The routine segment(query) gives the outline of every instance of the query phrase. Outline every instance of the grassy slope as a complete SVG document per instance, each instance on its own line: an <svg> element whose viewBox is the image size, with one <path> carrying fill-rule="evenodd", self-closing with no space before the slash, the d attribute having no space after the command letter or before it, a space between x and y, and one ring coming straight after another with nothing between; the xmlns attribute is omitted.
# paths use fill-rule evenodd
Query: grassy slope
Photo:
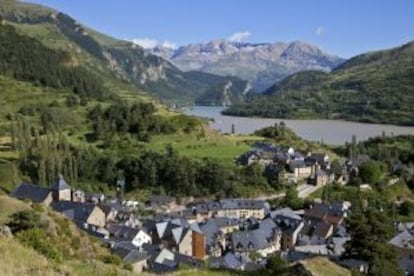
<svg viewBox="0 0 414 276"><path fill-rule="evenodd" d="M229 135L222 135L215 131L207 127L203 127L203 131L188 134L180 133L169 135L164 135L154 136L149 144L149 148L158 151L164 150L166 145L170 144L181 154L189 157L198 158L210 157L211 158L216 158L225 163L229 164L233 162L234 158L238 156L249 149L251 147L247 144L264 138L260 138L262 137L237 135L233 136Z"/></svg>
<svg viewBox="0 0 414 276"><path fill-rule="evenodd" d="M56 272L46 258L40 255L35 251L22 245L17 241L12 238L6 238L2 237L0 240L0 270L2 274L6 276L19 275L56 275Z"/></svg>
<svg viewBox="0 0 414 276"><path fill-rule="evenodd" d="M17 200L14 199L5 195L0 195L0 225L9 222L9 216L16 212L30 209L30 207L25 203L21 201Z"/></svg>
<svg viewBox="0 0 414 276"><path fill-rule="evenodd" d="M44 210L41 214L43 220L47 222L48 226L46 231L53 241L55 246L65 254L69 254L72 257L65 257L62 263L57 263L51 262L31 248L26 247L17 240L12 237L0 237L0 267L1 275L61 275L66 273L70 275L130 275L131 273L121 269L112 265L107 265L98 260L93 264L92 259L98 259L102 256L109 254L109 251L85 233L81 231L73 224L61 215L47 210ZM31 207L26 203L4 195L0 195L0 225L8 222L10 214L23 210L31 209ZM72 246L74 239L79 239L80 247L76 249Z"/></svg>
<svg viewBox="0 0 414 276"><path fill-rule="evenodd" d="M326 258L320 257L316 257L301 262L305 267L308 270L313 274L311 275L320 276L350 276L351 272L348 270L330 261Z"/></svg>

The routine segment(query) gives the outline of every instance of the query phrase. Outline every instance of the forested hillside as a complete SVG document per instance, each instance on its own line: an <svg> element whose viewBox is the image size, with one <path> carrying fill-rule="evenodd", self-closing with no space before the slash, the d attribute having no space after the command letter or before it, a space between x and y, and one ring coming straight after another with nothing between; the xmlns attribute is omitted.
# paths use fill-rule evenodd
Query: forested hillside
<svg viewBox="0 0 414 276"><path fill-rule="evenodd" d="M231 107L223 113L231 115L291 118L318 118L341 119L377 123L385 123L407 125L414 125L414 43L411 42L397 48L364 54L354 57L336 68L330 73L326 73L314 71L306 71L295 74L274 85L262 96L253 97L248 101Z"/></svg>
<svg viewBox="0 0 414 276"><path fill-rule="evenodd" d="M219 76L211 77L211 74L199 72L195 73L183 72L167 61L157 56L148 54L139 46L127 41L115 39L99 33L82 25L66 14L38 5L8 0L0 0L0 15L5 23L13 25L22 34L33 37L41 41L47 47L63 50L69 53L70 59L68 63L72 65L81 65L93 72L105 77L101 82L111 87L120 88L122 83L126 83L166 101L182 103L193 103L196 97L204 93L206 89L221 89L216 83L229 80L240 83L243 87L241 91L230 90L231 93L240 93L247 87L247 82L239 79ZM220 90L215 93L223 92Z"/></svg>

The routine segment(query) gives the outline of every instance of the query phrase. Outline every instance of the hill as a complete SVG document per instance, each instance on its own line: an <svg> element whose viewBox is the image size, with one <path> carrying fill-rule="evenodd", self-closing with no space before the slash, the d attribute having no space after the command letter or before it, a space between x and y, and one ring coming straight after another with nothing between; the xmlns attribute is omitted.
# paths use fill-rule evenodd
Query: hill
<svg viewBox="0 0 414 276"><path fill-rule="evenodd" d="M22 34L36 38L49 48L59 49L68 52L71 58L68 62L72 65L80 65L101 76L102 82L115 90L126 84L150 93L163 100L192 103L196 97L200 95L209 88L214 87L218 90L217 82L224 82L231 79L224 77L211 78L209 75L193 78L194 74L183 72L169 62L157 56L146 53L142 48L130 42L111 38L82 25L66 14L42 6L9 0L0 0L0 15L4 23L12 24ZM237 80L247 86L247 81ZM235 81L234 77L231 81Z"/></svg>
<svg viewBox="0 0 414 276"><path fill-rule="evenodd" d="M325 71L329 71L344 61L343 59L326 53L316 46L310 44L302 41L296 41L288 43L283 42L269 43L246 43L220 39L204 43L190 44L174 49L159 46L148 51L153 54L160 56L170 61L179 68L185 71L196 70L216 74L223 76L236 76L242 79L249 81L255 91L262 91L268 88L276 81L281 80L289 75L299 71L312 69Z"/></svg>
<svg viewBox="0 0 414 276"><path fill-rule="evenodd" d="M26 203L4 195L0 195L0 204L1 208L0 217L0 270L3 275L60 275L64 274L73 275L100 274L98 275L133 275L130 271L122 269L122 265L109 264L108 260L116 257L111 254L110 251L97 241L78 229L73 223L65 218L61 215L48 210L44 206L38 205L31 206ZM13 220L13 215L22 211L29 212L33 216L30 222L40 223L37 228L30 227L26 229L22 229L16 232L11 235L6 233L4 225Z"/></svg>
<svg viewBox="0 0 414 276"><path fill-rule="evenodd" d="M244 103L231 107L223 113L230 115L253 116L292 118L317 118L340 119L376 123L384 123L406 125L414 125L414 41L396 48L363 54L352 58L336 68L330 73L314 71L306 71L295 74L274 85L266 91L264 96L253 97Z"/></svg>

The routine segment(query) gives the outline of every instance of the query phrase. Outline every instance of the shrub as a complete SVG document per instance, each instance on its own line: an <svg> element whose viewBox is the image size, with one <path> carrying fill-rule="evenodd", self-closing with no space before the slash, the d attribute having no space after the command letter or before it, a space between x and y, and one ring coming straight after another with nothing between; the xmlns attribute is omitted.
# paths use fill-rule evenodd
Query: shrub
<svg viewBox="0 0 414 276"><path fill-rule="evenodd" d="M32 210L25 210L17 212L11 215L11 220L8 224L13 233L33 228L42 228L46 226L46 224L45 223L41 221L39 213L36 212Z"/></svg>
<svg viewBox="0 0 414 276"><path fill-rule="evenodd" d="M49 241L45 232L43 229L35 228L31 228L31 229L20 231L16 236L19 241L25 245L32 248L49 259L59 262L62 260L62 255L54 245Z"/></svg>
<svg viewBox="0 0 414 276"><path fill-rule="evenodd" d="M133 267L131 263L125 263L123 266L124 269L129 271L133 271Z"/></svg>
<svg viewBox="0 0 414 276"><path fill-rule="evenodd" d="M107 264L114 264L119 266L122 262L119 256L111 254L110 255L106 255L102 257L102 261Z"/></svg>

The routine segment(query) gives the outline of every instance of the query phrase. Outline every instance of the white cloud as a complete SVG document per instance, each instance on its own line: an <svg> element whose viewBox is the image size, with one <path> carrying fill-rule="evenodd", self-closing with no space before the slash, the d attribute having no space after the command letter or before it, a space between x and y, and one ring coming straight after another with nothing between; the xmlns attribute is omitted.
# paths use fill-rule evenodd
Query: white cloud
<svg viewBox="0 0 414 276"><path fill-rule="evenodd" d="M154 48L158 46L175 49L177 47L176 43L166 40L162 42L157 41L156 39L146 38L137 38L133 39L130 39L131 42L140 46L146 49L150 49Z"/></svg>
<svg viewBox="0 0 414 276"><path fill-rule="evenodd" d="M320 36L324 34L325 32L325 28L323 26L319 26L315 31L315 34L318 36Z"/></svg>
<svg viewBox="0 0 414 276"><path fill-rule="evenodd" d="M237 32L231 35L228 39L230 41L235 42L239 42L244 41L251 36L251 32L247 31L243 31L245 32Z"/></svg>

